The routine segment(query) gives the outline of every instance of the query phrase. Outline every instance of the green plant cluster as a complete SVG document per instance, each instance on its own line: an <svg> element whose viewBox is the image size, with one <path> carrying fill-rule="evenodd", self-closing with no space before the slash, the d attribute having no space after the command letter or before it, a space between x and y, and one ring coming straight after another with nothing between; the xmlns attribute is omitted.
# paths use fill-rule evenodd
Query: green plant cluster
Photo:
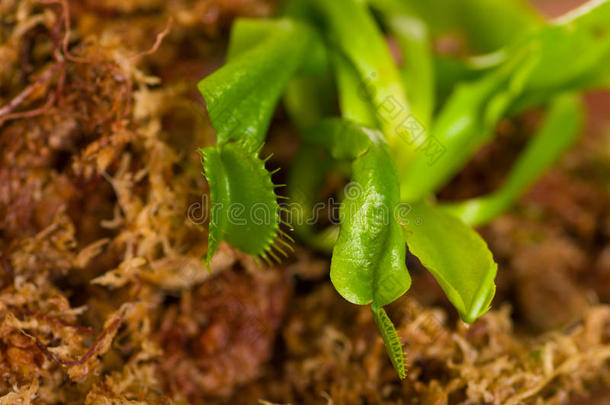
<svg viewBox="0 0 610 405"><path fill-rule="evenodd" d="M332 250L330 278L337 291L347 300L357 305L370 305L391 359L401 379L407 374L399 336L383 308L408 291L411 281L405 262L406 248L432 273L465 322L471 323L487 311L494 295L497 266L485 242L470 226L486 223L502 213L570 146L582 128L583 114L577 92L610 85L610 1L594 1L559 19L546 22L521 1L497 0L297 0L289 1L278 18L265 20L239 19L233 25L226 64L199 83L217 139L217 144L200 150L211 199L208 262L222 240L245 252L270 261L285 253L291 239L281 228L282 216L270 174L259 155L275 108L281 99L303 140L288 177L288 195L297 206L296 215L310 213L326 175L332 171L348 173L361 192L342 201L339 224L320 230L302 220L295 224L295 235L315 249ZM509 172L503 185L491 194L455 203L437 202L433 194L466 164L476 151L491 140L498 121L535 107L543 108L546 117ZM469 52L463 57L442 56L434 51L433 39L450 32L462 38ZM402 62L398 64L391 54L386 37L391 36L399 46ZM261 208L272 214L264 221L254 221L252 211Z"/></svg>

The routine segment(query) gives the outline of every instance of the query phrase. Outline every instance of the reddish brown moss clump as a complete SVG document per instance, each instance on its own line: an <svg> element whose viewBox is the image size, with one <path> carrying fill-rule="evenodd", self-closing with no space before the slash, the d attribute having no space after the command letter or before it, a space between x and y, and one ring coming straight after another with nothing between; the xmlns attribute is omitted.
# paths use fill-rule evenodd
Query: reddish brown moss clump
<svg viewBox="0 0 610 405"><path fill-rule="evenodd" d="M182 297L179 303L169 306L161 322L159 335L160 345L166 349L161 365L163 376L173 397L189 399L189 403L205 403L201 395L230 395L235 385L250 381L261 375L261 364L270 359L276 334L288 299L287 275L280 270L270 269L250 274L239 272L224 272Z"/></svg>

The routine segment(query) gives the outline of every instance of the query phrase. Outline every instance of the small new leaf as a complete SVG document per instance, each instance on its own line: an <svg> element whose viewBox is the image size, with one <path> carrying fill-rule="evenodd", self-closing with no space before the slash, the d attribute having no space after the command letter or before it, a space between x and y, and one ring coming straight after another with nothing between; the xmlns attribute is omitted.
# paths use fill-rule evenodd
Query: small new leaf
<svg viewBox="0 0 610 405"><path fill-rule="evenodd" d="M383 308L377 308L373 306L371 308L375 322L381 334L389 357L394 367L398 374L400 379L406 378L406 368L405 357L403 352L401 343L394 325Z"/></svg>

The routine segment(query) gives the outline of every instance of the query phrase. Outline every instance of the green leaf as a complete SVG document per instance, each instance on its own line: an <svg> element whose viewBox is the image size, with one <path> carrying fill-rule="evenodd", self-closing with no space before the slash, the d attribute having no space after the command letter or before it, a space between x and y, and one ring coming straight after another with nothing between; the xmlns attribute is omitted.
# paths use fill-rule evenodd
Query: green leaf
<svg viewBox="0 0 610 405"><path fill-rule="evenodd" d="M258 19L240 18L235 21L231 28L230 39L226 57L228 62L232 61L242 54L256 47L265 41L271 36L275 34L279 31L277 20L266 20Z"/></svg>
<svg viewBox="0 0 610 405"><path fill-rule="evenodd" d="M439 188L453 176L479 148L491 138L493 128L502 117L513 111L523 109L565 90L581 89L605 78L602 72L607 72L610 64L610 36L607 28L610 24L610 2L606 1L589 8L586 13L562 20L561 24L544 27L506 49L509 54L501 65L475 82L460 85L440 112L432 130L434 143L422 148L422 153L418 153L405 171L401 173L401 198L405 201L417 201Z"/></svg>
<svg viewBox="0 0 610 405"><path fill-rule="evenodd" d="M348 187L340 212L340 229L339 236L334 248L331 266L331 280L339 293L347 300L353 303L362 305L372 303L379 307L389 304L407 291L410 286L411 280L405 265L405 246L400 225L395 216L399 207L399 189L396 171L392 156L380 133L343 120L330 119L320 123L305 135L308 142L328 148L334 158L352 160L352 181Z"/></svg>
<svg viewBox="0 0 610 405"><path fill-rule="evenodd" d="M245 52L257 46L262 42L269 39L269 36L278 36L278 22L283 21L300 24L293 19L267 20L258 19L240 18L234 22L232 26L229 46L227 54L227 61L230 62ZM318 74L324 71L328 66L326 48L321 40L313 30L308 27L302 26L301 29L305 29L310 37L299 46L307 46L307 57L302 59L298 67L298 73L314 74Z"/></svg>
<svg viewBox="0 0 610 405"><path fill-rule="evenodd" d="M269 259L268 255L275 256L271 248L279 230L279 209L270 175L264 167L264 161L259 159L256 152L251 152L239 142L226 143L222 148L213 146L200 149L206 178L210 187L211 215L209 229L209 245L206 259L209 263L221 240L225 240L233 246L247 253Z"/></svg>
<svg viewBox="0 0 610 405"><path fill-rule="evenodd" d="M409 0L368 0L373 6L397 9L406 9L411 14L419 16L426 24L433 35L438 36L458 33L466 39L468 47L478 53L493 51L511 42L515 39L529 32L543 22L541 16L537 14L528 2L524 0L437 0L433 1Z"/></svg>
<svg viewBox="0 0 610 405"><path fill-rule="evenodd" d="M411 108L407 100L400 76L383 35L370 12L361 1L353 0L313 0L313 4L323 17L327 33L331 40L331 44L343 53L356 70L362 84L356 96L367 100L373 107L373 112L378 125L385 137L400 169L415 152L414 148L402 139L404 131L411 132L411 127L403 126L401 131L397 129L412 113ZM421 133L420 137L425 137L426 133Z"/></svg>
<svg viewBox="0 0 610 405"><path fill-rule="evenodd" d="M489 52L498 49L520 37L525 35L543 24L543 18L536 12L528 1L524 0L459 0L458 18L460 26L463 27L470 44L480 52Z"/></svg>
<svg viewBox="0 0 610 405"><path fill-rule="evenodd" d="M407 97L412 107L414 114L425 128L429 126L434 108L434 98L435 94L433 56L432 46L426 26L419 20L411 16L401 15L393 15L388 18L389 27L396 38L400 47L404 61L400 71L407 90Z"/></svg>
<svg viewBox="0 0 610 405"><path fill-rule="evenodd" d="M495 292L494 280L497 270L497 266L484 240L473 230L458 219L444 212L440 209L422 202L413 205L408 214L402 216L404 237L410 250L433 275L464 321L471 323L487 311Z"/></svg>
<svg viewBox="0 0 610 405"><path fill-rule="evenodd" d="M536 104L540 104L560 93L610 85L610 1L590 2L579 12L578 10L563 17L554 24L543 29L524 40L524 45L535 47L537 61L527 81L524 92L515 103L512 109L517 112ZM561 65L561 69L556 68Z"/></svg>
<svg viewBox="0 0 610 405"><path fill-rule="evenodd" d="M406 91L408 100L415 115L424 127L429 126L434 108L434 72L432 43L426 25L419 17L404 1L390 0L369 1L372 6L380 11L389 31L397 40L402 56L403 62L399 69Z"/></svg>
<svg viewBox="0 0 610 405"><path fill-rule="evenodd" d="M398 374L400 379L406 378L406 365L401 343L396 330L392 322L383 308L376 308L372 306L371 308L375 322L381 334L389 357L394 367Z"/></svg>
<svg viewBox="0 0 610 405"><path fill-rule="evenodd" d="M369 98L362 91L365 86L353 64L340 52L331 52L331 58L337 83L338 99L342 117L346 119L368 127L375 127L377 124L377 120L374 107Z"/></svg>
<svg viewBox="0 0 610 405"><path fill-rule="evenodd" d="M398 180L393 158L381 133L345 120L329 119L320 123L305 134L305 139L314 145L325 147L335 159L352 160L352 181L347 187L340 211L340 232L333 250L330 277L337 291L347 300L355 304L365 305L370 303L377 324L385 343L388 354L401 379L406 376L402 347L393 324L381 307L394 301L408 290L411 280L405 264L405 244L397 217L400 213Z"/></svg>
<svg viewBox="0 0 610 405"><path fill-rule="evenodd" d="M256 150L262 144L277 102L286 85L302 64L316 40L315 34L306 24L286 19L282 19L271 22L258 22L262 27L257 35L252 35L259 41L247 42L241 39L230 53L232 57L230 62L201 81L198 86L205 100L209 115L217 134L217 142L220 146L232 140L241 140L251 150ZM249 22L236 25L243 31L251 32L258 23ZM242 38L243 34L236 37Z"/></svg>
<svg viewBox="0 0 610 405"><path fill-rule="evenodd" d="M270 21L240 20L235 24L229 54L229 63L202 80L198 86L204 98L212 124L217 132L217 146L200 150L207 179L210 187L211 213L207 259L208 263L222 240L247 253L259 255L269 262L269 257L279 260L272 248L284 253L272 243L279 233L279 212L270 175L257 155L262 144L277 102L288 82L305 63L313 48L322 47L316 34L306 24L285 19Z"/></svg>
<svg viewBox="0 0 610 405"><path fill-rule="evenodd" d="M420 151L405 171L401 172L401 200L410 202L420 200L441 186L465 164L470 156L491 137L494 126L507 110L511 101L522 91L524 79L533 63L527 63L530 50L525 50L518 58L474 82L459 85L439 114L432 128L432 136L429 142L418 147Z"/></svg>
<svg viewBox="0 0 610 405"><path fill-rule="evenodd" d="M543 125L518 158L501 188L489 195L457 203L447 204L442 206L446 211L458 217L467 224L474 225L481 225L490 221L509 208L524 191L546 170L555 162L558 158L574 141L580 132L584 118L581 104L577 98L571 95L565 95L553 101Z"/></svg>
<svg viewBox="0 0 610 405"><path fill-rule="evenodd" d="M341 295L350 302L357 304L367 304L373 302L379 306L389 304L406 292L410 285L410 278L405 266L405 247L401 237L400 226L393 216L399 198L397 178L388 179L387 173L395 170L389 151L378 151L372 148L354 161L352 181L355 189L353 198L346 198L340 217L341 222L339 236L333 252L331 267L331 280Z"/></svg>

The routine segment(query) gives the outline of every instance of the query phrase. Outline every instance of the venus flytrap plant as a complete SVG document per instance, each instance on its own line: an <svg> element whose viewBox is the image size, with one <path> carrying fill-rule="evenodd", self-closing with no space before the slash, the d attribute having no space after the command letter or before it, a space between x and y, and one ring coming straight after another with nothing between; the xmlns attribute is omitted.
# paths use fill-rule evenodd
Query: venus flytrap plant
<svg viewBox="0 0 610 405"><path fill-rule="evenodd" d="M312 144L325 147L336 160L350 160L352 168L352 181L357 189L357 193L345 201L340 213L341 228L333 250L330 274L331 280L339 293L350 302L361 305L370 304L376 321L379 326L391 359L401 378L405 377L404 360L395 329L382 307L392 302L404 294L410 286L411 280L405 264L405 245L400 224L395 216L399 207L399 186L396 169L391 153L381 133L358 125L346 120L333 119L323 121L305 134L305 140Z"/></svg>
<svg viewBox="0 0 610 405"><path fill-rule="evenodd" d="M200 150L202 157L205 175L210 187L211 214L210 218L208 251L206 259L208 264L223 239L247 253L261 257L267 261L271 258L278 259L276 254L285 254L284 250L273 242L280 236L288 237L279 229L280 217L270 173L266 171L263 160L258 157L274 109L289 79L303 66L313 47L315 33L308 27L298 22L285 19L271 22L267 21L255 22L246 20L236 24L229 53L229 64L199 83L199 89L204 97L212 124L217 132L217 144ZM258 221L252 221L255 207L268 217Z"/></svg>
<svg viewBox="0 0 610 405"><path fill-rule="evenodd" d="M210 187L211 214L207 260L211 259L221 240L267 261L280 259L291 239L280 227L282 207L278 203L271 177L259 155L272 114L281 97L303 140L288 177L288 193L293 200L291 214L297 236L310 247L332 252L330 278L340 295L354 304L369 305L400 379L407 373L399 335L383 308L406 293L412 282L405 264L406 246L433 275L464 321L471 323L486 312L494 295L497 266L484 240L469 226L488 222L508 208L573 141L582 125L582 110L574 93L583 89L608 85L610 54L610 1L597 2L580 12L546 25L520 2L467 0L462 18L437 22L438 16L422 2L389 0L290 0L284 17L276 20L239 20L234 24L226 65L199 83L212 123L218 134L217 144L201 150L205 175ZM504 184L491 195L449 204L434 201L434 192L454 175L481 146L491 140L496 122L533 106L547 106L546 119L512 168ZM492 54L471 59L455 77L468 77L470 81L454 84L449 98L438 97L439 70L430 39L441 27L463 27L475 48ZM340 208L339 222L320 232L309 219L313 211L317 192L329 172L338 170L350 178L358 193L347 192ZM384 27L397 39L405 64L397 66L369 6L375 9ZM512 24L492 24L505 18L526 27L521 34ZM328 118L334 115L335 92L341 118ZM462 2L443 0L457 11ZM471 11L482 8L484 19Z"/></svg>

